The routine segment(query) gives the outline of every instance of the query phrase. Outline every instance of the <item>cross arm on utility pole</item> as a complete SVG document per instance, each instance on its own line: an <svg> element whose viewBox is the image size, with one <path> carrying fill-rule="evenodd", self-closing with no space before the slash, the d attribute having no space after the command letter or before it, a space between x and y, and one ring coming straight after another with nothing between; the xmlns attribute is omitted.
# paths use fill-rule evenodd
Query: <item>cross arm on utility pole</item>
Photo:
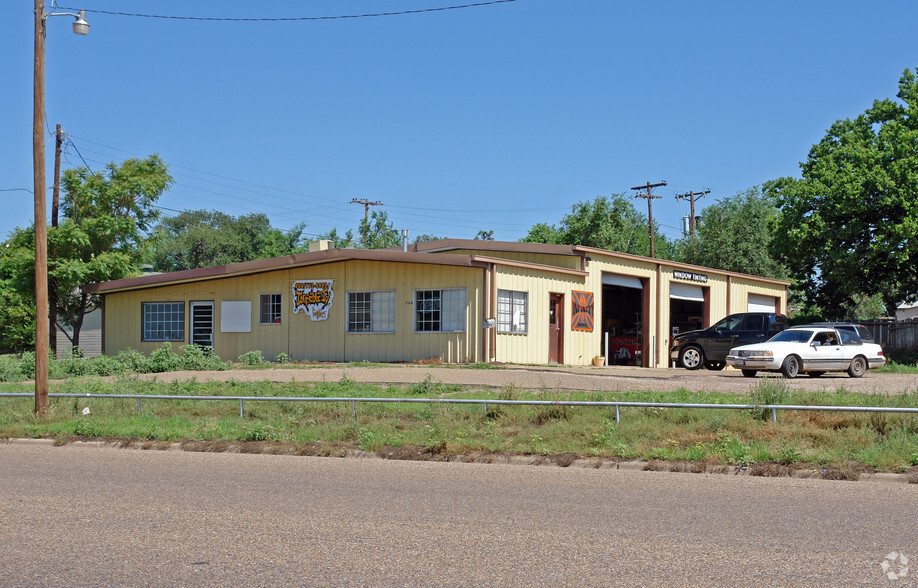
<svg viewBox="0 0 918 588"><path fill-rule="evenodd" d="M695 214L695 203L696 199L701 198L710 193L710 189L698 192L691 191L687 193L676 195L676 200L682 200L689 199L691 208L690 211L690 233L692 242L694 243L696 231Z"/></svg>

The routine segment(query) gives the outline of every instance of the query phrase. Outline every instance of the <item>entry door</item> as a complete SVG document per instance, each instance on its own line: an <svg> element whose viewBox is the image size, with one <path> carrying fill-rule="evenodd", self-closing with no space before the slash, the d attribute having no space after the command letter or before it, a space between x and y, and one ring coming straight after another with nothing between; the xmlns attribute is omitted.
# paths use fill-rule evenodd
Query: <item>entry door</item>
<svg viewBox="0 0 918 588"><path fill-rule="evenodd" d="M549 363L563 363L563 332L564 318L563 314L564 304L564 294L550 294L548 323L549 325L549 350L548 354L549 358Z"/></svg>
<svg viewBox="0 0 918 588"><path fill-rule="evenodd" d="M211 300L206 302L190 302L191 314L191 343L203 347L213 347L214 315L214 304Z"/></svg>

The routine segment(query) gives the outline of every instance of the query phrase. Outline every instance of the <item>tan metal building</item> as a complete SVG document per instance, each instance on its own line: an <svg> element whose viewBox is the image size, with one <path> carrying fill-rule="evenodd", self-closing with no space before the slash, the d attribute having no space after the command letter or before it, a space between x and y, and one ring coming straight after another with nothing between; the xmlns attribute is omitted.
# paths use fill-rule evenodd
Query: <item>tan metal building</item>
<svg viewBox="0 0 918 588"><path fill-rule="evenodd" d="M328 242L314 242L310 253L87 285L85 290L103 295L103 350L110 355L131 347L148 354L168 340L176 348L191 343L213 347L218 356L231 360L250 350L260 350L268 360L283 352L293 360L404 362L437 358L447 363L490 362L585 365L601 354L614 364L666 367L671 333L707 326L730 313L758 310L786 311L788 282L585 247L471 240L443 240L409 246L409 250L327 249Z"/></svg>

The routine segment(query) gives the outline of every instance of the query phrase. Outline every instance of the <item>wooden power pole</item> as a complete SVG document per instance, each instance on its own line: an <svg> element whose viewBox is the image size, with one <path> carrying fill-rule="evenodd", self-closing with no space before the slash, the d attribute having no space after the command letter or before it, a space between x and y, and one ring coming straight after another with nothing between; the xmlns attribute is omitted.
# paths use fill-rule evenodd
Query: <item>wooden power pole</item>
<svg viewBox="0 0 918 588"><path fill-rule="evenodd" d="M650 257L655 258L654 230L653 229L652 204L652 199L657 199L661 196L656 196L651 194L651 190L656 187L666 186L668 184L664 181L652 184L648 181L644 186L632 187L631 190L641 190L646 189L646 193L638 194L634 197L639 198L646 198L648 203L648 222L650 241Z"/></svg>
<svg viewBox="0 0 918 588"><path fill-rule="evenodd" d="M56 141L54 167L54 180L53 189L51 227L58 227L59 211L60 175L62 142L64 138L64 134L61 129L61 125L57 123L55 135ZM57 351L57 325L56 321L57 299L57 294L56 285L49 280L48 291L49 311L50 349L52 356L56 357Z"/></svg>
<svg viewBox="0 0 918 588"><path fill-rule="evenodd" d="M368 221L368 214L370 206L378 206L384 203L377 201L372 202L366 199L359 200L355 198L349 202L352 203L364 205L365 209L365 221L369 222Z"/></svg>
<svg viewBox="0 0 918 588"><path fill-rule="evenodd" d="M690 199L690 229L691 241L694 246L695 236L696 238L695 205L695 200L701 198L710 193L710 190L705 190L698 193L691 191L688 193L677 195L675 199L679 200Z"/></svg>

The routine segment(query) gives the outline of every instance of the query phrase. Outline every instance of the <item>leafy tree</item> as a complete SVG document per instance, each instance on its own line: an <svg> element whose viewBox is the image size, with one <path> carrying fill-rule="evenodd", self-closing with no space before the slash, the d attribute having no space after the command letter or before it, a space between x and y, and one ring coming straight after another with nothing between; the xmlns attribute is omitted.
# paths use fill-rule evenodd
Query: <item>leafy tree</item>
<svg viewBox="0 0 918 588"><path fill-rule="evenodd" d="M188 210L174 216L163 218L153 231L154 267L157 271L173 271L178 269L206 267L292 254L303 250L302 235L305 225L301 224L286 232L271 227L268 217L260 212L234 217L218 211Z"/></svg>
<svg viewBox="0 0 918 588"><path fill-rule="evenodd" d="M159 213L154 204L173 181L164 162L156 154L143 159L127 159L119 165L110 162L103 172L91 172L85 167L65 171L61 180L65 191L62 205L65 221L49 233L49 281L58 293L58 317L73 329L72 344L78 346L83 317L97 307L99 300L97 296L84 293L78 289L84 284L119 279L138 274L138 264L146 249L145 234Z"/></svg>
<svg viewBox="0 0 918 588"><path fill-rule="evenodd" d="M443 238L436 236L428 234L421 234L416 237L414 241L416 243L421 243L435 241Z"/></svg>
<svg viewBox="0 0 918 588"><path fill-rule="evenodd" d="M99 297L82 292L80 287L88 283L119 279L138 274L138 263L145 251L145 232L158 214L154 204L172 181L165 165L157 155L142 159L129 159L118 165L110 162L103 171L93 172L84 167L65 171L62 178L64 193L62 208L65 218L61 224L48 230L48 267L49 289L57 293L57 321L72 327L71 343L77 347L84 315L97 307ZM34 228L15 230L3 267L4 280L15 292L12 302L22 323L30 322L34 334ZM17 334L15 346L22 347L21 336ZM28 347L34 346L34 336L30 336Z"/></svg>
<svg viewBox="0 0 918 588"><path fill-rule="evenodd" d="M401 243L399 233L393 226L392 222L388 220L387 212L372 211L368 219L362 220L359 229L363 246L366 249L378 249L397 246Z"/></svg>
<svg viewBox="0 0 918 588"><path fill-rule="evenodd" d="M483 230L479 230L473 240L482 240L493 241L494 239L493 235L494 231L492 230L487 231Z"/></svg>
<svg viewBox="0 0 918 588"><path fill-rule="evenodd" d="M34 253L29 254L30 250L34 252L34 232L28 234L18 229L0 249L0 325L0 352L19 352L33 348L35 333L34 275ZM27 278L31 271L31 279Z"/></svg>
<svg viewBox="0 0 918 588"><path fill-rule="evenodd" d="M600 196L591 201L580 202L574 205L571 212L564 217L558 227L541 223L533 226L523 241L587 246L627 253L648 256L650 252L650 241L647 218L636 209L632 200L622 194L616 194L609 197ZM672 258L674 251L671 243L654 226L655 248L659 258Z"/></svg>
<svg viewBox="0 0 918 588"><path fill-rule="evenodd" d="M357 246L352 230L347 230L345 234L341 235L338 233L336 228L332 228L329 232L319 236L319 239L327 240L331 240L334 248L349 248Z"/></svg>
<svg viewBox="0 0 918 588"><path fill-rule="evenodd" d="M766 184L766 192L775 196L780 209L773 251L785 263L807 299L822 307L829 316L841 316L858 295L880 294L889 313L893 314L896 303L918 293L918 162L918 81L914 72L906 70L899 81L898 101L888 99L878 100L857 118L835 121L822 140L811 148L806 162L801 164L802 178L782 178Z"/></svg>
<svg viewBox="0 0 918 588"><path fill-rule="evenodd" d="M773 198L762 194L757 186L703 208L701 221L696 230L697 238L694 244L687 240L681 241L679 247L683 253L679 256L684 262L730 271L781 279L786 278L786 270L771 254L769 250L773 227L778 211Z"/></svg>

